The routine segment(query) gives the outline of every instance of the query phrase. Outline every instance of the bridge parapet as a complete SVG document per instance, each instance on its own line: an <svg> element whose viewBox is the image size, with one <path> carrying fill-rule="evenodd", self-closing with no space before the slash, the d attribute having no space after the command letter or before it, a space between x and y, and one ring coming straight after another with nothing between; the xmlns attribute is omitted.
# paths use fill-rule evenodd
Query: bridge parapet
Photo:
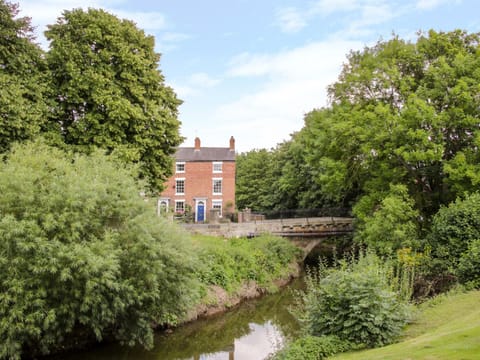
<svg viewBox="0 0 480 360"><path fill-rule="evenodd" d="M186 224L182 225L189 231L210 235L222 236L228 238L258 235L264 233L269 233L286 237L322 237L338 235L349 233L353 231L353 218L329 217L320 217L318 218L299 218L257 221L246 223L232 223L209 225L211 224Z"/></svg>

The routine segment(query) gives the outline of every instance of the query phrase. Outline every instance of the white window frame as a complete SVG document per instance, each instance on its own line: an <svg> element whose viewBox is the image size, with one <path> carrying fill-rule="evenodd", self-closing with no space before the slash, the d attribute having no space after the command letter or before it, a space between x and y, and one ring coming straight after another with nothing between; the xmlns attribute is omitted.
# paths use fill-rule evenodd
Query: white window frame
<svg viewBox="0 0 480 360"><path fill-rule="evenodd" d="M169 204L170 202L168 198L159 198L157 204L157 215L161 215L163 213L168 213L169 209ZM164 203L165 207L163 208L162 206Z"/></svg>
<svg viewBox="0 0 480 360"><path fill-rule="evenodd" d="M222 173L223 171L223 162L213 162L212 165L212 169L213 173ZM216 167L219 167L219 169L217 168L216 170Z"/></svg>
<svg viewBox="0 0 480 360"><path fill-rule="evenodd" d="M175 169L176 171L174 172L179 173L185 173L185 162L176 162ZM179 165L183 165L183 170L179 170Z"/></svg>
<svg viewBox="0 0 480 360"><path fill-rule="evenodd" d="M213 178L212 181L212 191L213 195L222 195L223 189L223 178ZM216 192L215 189L215 185L219 180L220 182L220 192Z"/></svg>
<svg viewBox="0 0 480 360"><path fill-rule="evenodd" d="M222 217L223 207L223 201L221 200L212 200L212 209L219 209L219 216Z"/></svg>
<svg viewBox="0 0 480 360"><path fill-rule="evenodd" d="M185 193L185 178L175 178L175 195L184 195ZM179 192L178 187L179 189L178 183L179 181L183 181L183 192Z"/></svg>
<svg viewBox="0 0 480 360"><path fill-rule="evenodd" d="M185 213L185 200L175 200L175 213L181 213L181 214ZM178 209L179 207L177 206L180 204L182 204L182 208L180 212Z"/></svg>

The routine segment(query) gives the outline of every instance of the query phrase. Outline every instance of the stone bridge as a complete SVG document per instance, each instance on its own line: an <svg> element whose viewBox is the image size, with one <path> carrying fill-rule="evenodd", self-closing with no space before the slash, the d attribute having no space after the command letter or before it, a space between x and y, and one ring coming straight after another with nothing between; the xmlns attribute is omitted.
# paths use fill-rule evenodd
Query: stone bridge
<svg viewBox="0 0 480 360"><path fill-rule="evenodd" d="M317 217L313 218L297 218L255 221L243 223L198 224L183 224L183 227L190 232L229 238L242 237L254 237L263 234L272 234L284 237L290 238L293 243L304 250L305 256L322 241L322 238L347 234L353 232L353 218L337 217Z"/></svg>

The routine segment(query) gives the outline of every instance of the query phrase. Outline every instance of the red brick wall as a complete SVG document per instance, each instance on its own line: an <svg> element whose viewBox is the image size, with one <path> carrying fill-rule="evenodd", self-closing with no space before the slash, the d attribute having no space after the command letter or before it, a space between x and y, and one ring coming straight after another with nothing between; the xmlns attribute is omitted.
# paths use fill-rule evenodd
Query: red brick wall
<svg viewBox="0 0 480 360"><path fill-rule="evenodd" d="M170 202L169 206L174 209L175 205L175 200L185 200L185 203L191 206L193 211L195 211L195 198L207 198L206 209L206 216L212 208L212 200L222 200L222 208L223 212L228 211L227 206L227 202L233 205L230 211L235 210L235 162L231 161L228 162L224 161L222 165L222 173L213 173L213 162L185 162L185 173L175 173L175 166L174 169L174 175L167 181L166 188L161 195L162 198L170 198ZM177 178L185 178L185 195L175 195L176 191L175 186ZM213 178L222 178L222 195L213 195Z"/></svg>

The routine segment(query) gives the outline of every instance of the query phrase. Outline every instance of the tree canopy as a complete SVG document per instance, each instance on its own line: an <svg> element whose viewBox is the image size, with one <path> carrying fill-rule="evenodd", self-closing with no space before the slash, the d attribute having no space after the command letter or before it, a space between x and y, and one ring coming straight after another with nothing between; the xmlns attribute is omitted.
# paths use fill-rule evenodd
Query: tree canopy
<svg viewBox="0 0 480 360"><path fill-rule="evenodd" d="M192 304L199 289L195 275L197 271L193 243L171 223L156 216L149 205L138 195L140 189L131 176L131 170L97 151L90 155L66 153L58 149L37 143L27 143L13 148L7 161L0 164L0 358L15 359L26 353L32 356L59 348L70 338L89 337L100 340L111 336L128 344L141 344L147 347L153 344L152 324L174 323Z"/></svg>
<svg viewBox="0 0 480 360"><path fill-rule="evenodd" d="M46 97L47 86L46 65L41 48L34 43L33 30L30 24L30 19L26 17L18 17L19 11L17 5L0 0L0 153L8 150L12 142L28 140L38 135L46 123L48 112Z"/></svg>
<svg viewBox="0 0 480 360"><path fill-rule="evenodd" d="M310 160L326 169L316 180L335 194L337 189L344 194L375 196L383 192L388 192L390 184L402 184L406 185L417 209L425 216L432 216L442 204L446 204L453 200L459 192L472 189L479 182L474 174L478 161L479 122L480 108L478 104L480 71L479 35L456 30L448 33L431 31L427 34L420 34L415 44L395 37L388 41L382 41L370 48L351 53L338 81L329 88L332 108L319 110L310 114L312 131L316 136Z"/></svg>
<svg viewBox="0 0 480 360"><path fill-rule="evenodd" d="M304 127L287 142L271 152L273 158L287 160L280 165L273 182L267 182L268 190L278 195L270 206L276 208L285 194L296 199L295 204L299 207L330 205L357 206L357 216L368 219L395 185L405 186L420 219L429 219L443 205L447 204L466 191L475 191L480 183L479 153L480 137L480 64L479 35L457 30L451 32L436 32L420 33L416 42L405 41L396 36L386 41L380 41L374 46L351 52L337 81L329 87L330 106L313 110L305 115ZM257 179L259 183L254 191L265 192ZM240 166L239 179L241 185L242 170ZM259 162L256 166L265 166Z"/></svg>
<svg viewBox="0 0 480 360"><path fill-rule="evenodd" d="M47 57L48 65L51 72L54 107L53 121L65 144L83 152L90 152L95 148L101 148L127 161L141 163L140 176L148 180L151 190L159 191L171 170L171 156L182 139L179 134L178 106L181 102L170 87L165 85L163 76L159 68L160 55L154 51L154 37L145 35L132 21L122 20L103 10L93 9L87 10L76 9L69 11L64 11L62 16L45 32L47 39L51 41Z"/></svg>

